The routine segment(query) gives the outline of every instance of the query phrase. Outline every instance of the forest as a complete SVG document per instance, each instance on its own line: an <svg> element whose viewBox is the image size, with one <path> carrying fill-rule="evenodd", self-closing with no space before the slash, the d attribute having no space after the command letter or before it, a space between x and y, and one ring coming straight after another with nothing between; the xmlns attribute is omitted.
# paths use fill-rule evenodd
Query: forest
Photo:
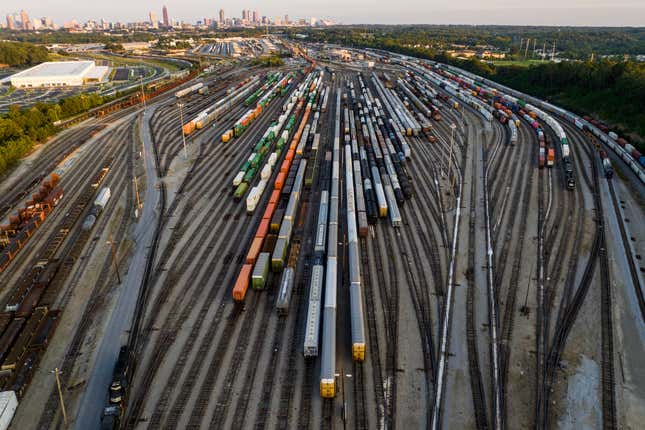
<svg viewBox="0 0 645 430"><path fill-rule="evenodd" d="M513 53L519 51L521 41L531 40L530 49L540 49L546 45L547 52L551 52L554 44L560 58L587 60L593 52L594 56L619 56L644 54L643 49L645 45L645 28L575 27L481 26L448 26L418 25L416 26L339 26L323 29L289 29L285 30L288 34L303 33L308 35L309 40L318 41L330 41L352 46L361 46L368 45L385 49L389 46L410 47L423 47L433 53L437 53L460 46L471 48L478 46L488 46Z"/></svg>
<svg viewBox="0 0 645 430"><path fill-rule="evenodd" d="M483 43L507 48L517 35L510 27L472 27L462 31L459 26L437 28L437 33L431 33L428 26L399 28L388 26L381 31L377 28L369 31L357 27L307 32L309 40L361 47L372 47L451 64L537 97L553 102L581 115L588 115L604 120L615 130L626 135L642 152L645 147L645 63L637 62L619 55L602 58L597 55L593 61L575 60L543 63L534 65L498 65L477 59L462 60L447 55L444 50L450 42L472 46ZM582 58L588 58L590 46L595 46L595 52L640 53L645 45L645 29L569 29L573 36L568 45L561 42L560 47L569 46L570 52L579 52ZM540 27L533 30L537 34L553 36L554 29ZM518 27L528 35L530 27ZM499 29L500 33L493 35L493 29ZM579 41L579 46L574 44L573 40Z"/></svg>
<svg viewBox="0 0 645 430"><path fill-rule="evenodd" d="M46 48L42 46L38 46L28 43L0 41L0 64L5 64L12 67L32 66L48 60L48 52Z"/></svg>
<svg viewBox="0 0 645 430"><path fill-rule="evenodd" d="M107 99L96 94L81 94L64 99L57 103L39 103L32 107L21 109L17 106L11 106L10 111L0 117L0 176L13 166L24 156L30 152L35 144L43 142L58 131L54 124L58 120L68 118L105 103Z"/></svg>

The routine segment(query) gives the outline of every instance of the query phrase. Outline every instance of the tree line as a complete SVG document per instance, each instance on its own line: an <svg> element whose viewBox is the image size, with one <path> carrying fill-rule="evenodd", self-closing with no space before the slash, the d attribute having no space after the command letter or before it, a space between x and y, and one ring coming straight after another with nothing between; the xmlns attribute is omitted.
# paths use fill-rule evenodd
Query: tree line
<svg viewBox="0 0 645 430"><path fill-rule="evenodd" d="M402 37L392 37L393 30L381 31L377 28L369 31L365 29L332 29L328 31L308 32L309 40L359 47L375 48L450 64L537 97L551 101L581 115L589 115L607 122L614 130L625 135L644 153L645 145L645 63L625 60L621 57L601 58L596 57L595 61L573 61L549 62L533 65L498 65L475 58L464 60L450 56L442 49L435 47L425 39L425 43L411 45L421 33L406 28L398 30ZM644 41L645 29L597 29L593 31L582 29L577 37L598 42L597 38L616 33L624 35L619 41L606 41L614 49L635 34ZM480 36L475 29L468 43L480 41ZM510 30L506 29L501 35L496 36L501 44ZM465 42L469 39L464 34L459 42ZM454 29L446 32L458 31Z"/></svg>
<svg viewBox="0 0 645 430"><path fill-rule="evenodd" d="M0 117L0 176L4 174L7 170L17 164L20 159L31 151L35 144L44 142L59 129L54 125L56 121L74 116L105 103L108 99L97 94L81 94L66 98L56 103L39 103L31 107L22 109L15 105L10 107L10 111Z"/></svg>
<svg viewBox="0 0 645 430"><path fill-rule="evenodd" d="M29 43L13 42L2 41L0 44L0 64L6 64L13 67L28 66L32 66L48 60L48 52L46 48L41 46L37 46Z"/></svg>

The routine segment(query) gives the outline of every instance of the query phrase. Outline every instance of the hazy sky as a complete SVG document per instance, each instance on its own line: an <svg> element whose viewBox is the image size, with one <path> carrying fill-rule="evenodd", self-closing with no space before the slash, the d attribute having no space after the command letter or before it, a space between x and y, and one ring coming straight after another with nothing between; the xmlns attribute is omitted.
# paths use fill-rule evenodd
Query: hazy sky
<svg viewBox="0 0 645 430"><path fill-rule="evenodd" d="M160 19L162 6L166 3L171 18L192 22L198 19L217 16L219 9L223 8L227 17L241 16L241 8L257 9L259 13L273 18L287 14L290 18L309 17L329 18L342 23L380 23L395 24L416 23L439 24L500 24L547 25L639 26L645 26L645 0L548 0L532 1L490 0L486 1L464 0L449 2L442 0L272 0L252 0L246 1L224 0L215 1L193 0L0 0L0 12L4 21L4 15L25 9L32 17L50 16L58 23L73 19L80 21L103 18L112 21L144 21L152 9Z"/></svg>

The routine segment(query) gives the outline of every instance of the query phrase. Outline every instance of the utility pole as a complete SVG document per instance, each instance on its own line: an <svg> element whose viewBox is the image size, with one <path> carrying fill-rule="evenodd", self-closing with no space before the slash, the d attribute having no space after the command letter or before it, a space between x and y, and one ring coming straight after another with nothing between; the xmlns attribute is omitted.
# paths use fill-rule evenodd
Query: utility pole
<svg viewBox="0 0 645 430"><path fill-rule="evenodd" d="M551 61L554 61L555 49L556 45L556 41L554 39L553 45L551 57Z"/></svg>
<svg viewBox="0 0 645 430"><path fill-rule="evenodd" d="M530 40L532 39L528 38L527 41L525 49L524 58L526 58L528 51L529 46L530 44Z"/></svg>
<svg viewBox="0 0 645 430"><path fill-rule="evenodd" d="M183 114L183 103L178 103L179 111L180 114L181 130L183 144L185 159L187 159L187 155L186 142L185 135L183 127L184 127Z"/></svg>
<svg viewBox="0 0 645 430"><path fill-rule="evenodd" d="M542 61L544 61L546 57L546 41L544 41L542 52Z"/></svg>
<svg viewBox="0 0 645 430"><path fill-rule="evenodd" d="M59 375L63 372L60 372L58 367L57 367L50 373L54 373L55 375L60 404L64 422L65 426L67 426L68 422L67 415L61 388L60 380Z"/></svg>
<svg viewBox="0 0 645 430"><path fill-rule="evenodd" d="M111 252L114 266L117 277L118 284L121 284L120 273L119 275L118 264L115 246L112 234L110 234L108 244L112 245L111 246Z"/></svg>
<svg viewBox="0 0 645 430"><path fill-rule="evenodd" d="M534 42L531 58L533 58L535 56L536 40L538 40L534 38L534 40L533 38Z"/></svg>

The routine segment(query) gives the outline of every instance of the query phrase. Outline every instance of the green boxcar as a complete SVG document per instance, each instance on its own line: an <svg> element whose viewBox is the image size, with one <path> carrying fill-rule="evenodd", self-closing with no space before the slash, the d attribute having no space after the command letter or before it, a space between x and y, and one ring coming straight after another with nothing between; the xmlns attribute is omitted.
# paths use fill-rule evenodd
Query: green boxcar
<svg viewBox="0 0 645 430"><path fill-rule="evenodd" d="M241 135L244 131L246 128L245 126L241 124L237 124L234 128L234 136L237 137Z"/></svg>
<svg viewBox="0 0 645 430"><path fill-rule="evenodd" d="M256 170L255 168L251 168L245 175L243 179L244 182L251 182L255 176L256 172Z"/></svg>
<svg viewBox="0 0 645 430"><path fill-rule="evenodd" d="M251 161L251 165L254 169L258 166L261 161L261 154L258 153L257 152Z"/></svg>
<svg viewBox="0 0 645 430"><path fill-rule="evenodd" d="M284 266L287 250L287 241L283 238L278 238L272 256L271 263L271 267L273 272L278 272L282 271Z"/></svg>
<svg viewBox="0 0 645 430"><path fill-rule="evenodd" d="M249 169L251 165L250 161L247 160L242 166L240 170L245 172Z"/></svg>
<svg viewBox="0 0 645 430"><path fill-rule="evenodd" d="M280 149L284 146L285 141L284 138L280 137L277 142L276 146L279 150Z"/></svg>
<svg viewBox="0 0 645 430"><path fill-rule="evenodd" d="M259 152L262 147L263 147L264 143L264 139L261 139L254 147L254 152Z"/></svg>
<svg viewBox="0 0 645 430"><path fill-rule="evenodd" d="M248 188L248 184L245 182L241 182L238 186L234 193L234 196L233 196L235 200L240 200L245 193Z"/></svg>
<svg viewBox="0 0 645 430"><path fill-rule="evenodd" d="M268 275L269 267L270 254L267 252L261 252L259 255L252 273L252 287L255 289L263 289L265 288Z"/></svg>
<svg viewBox="0 0 645 430"><path fill-rule="evenodd" d="M306 167L306 170L304 183L306 187L310 187L312 184L315 171L315 164L313 163L308 163Z"/></svg>

